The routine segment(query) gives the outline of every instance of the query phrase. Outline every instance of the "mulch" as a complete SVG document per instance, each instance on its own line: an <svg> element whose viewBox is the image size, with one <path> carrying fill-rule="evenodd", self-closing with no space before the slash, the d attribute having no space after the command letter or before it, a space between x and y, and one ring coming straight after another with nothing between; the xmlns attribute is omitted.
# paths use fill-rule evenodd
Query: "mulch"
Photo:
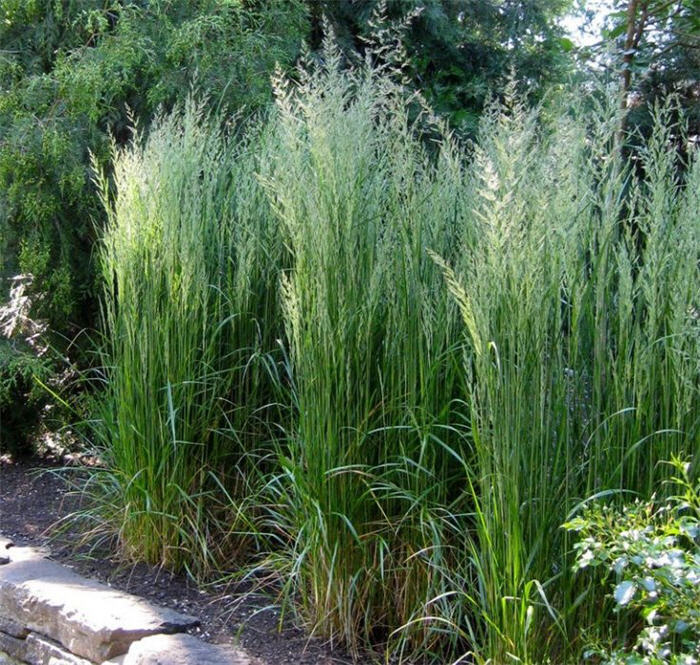
<svg viewBox="0 0 700 665"><path fill-rule="evenodd" d="M346 655L315 639L309 639L303 630L288 624L279 630L279 615L271 599L253 596L222 585L199 588L187 577L173 574L160 568L142 564L124 564L111 551L91 548L78 544L80 533L55 527L67 516L79 507L79 497L68 495L65 479L56 472L56 465L42 459L14 462L0 459L0 534L11 539L17 546L28 545L46 547L51 558L83 575L100 581L113 587L198 617L201 624L190 632L207 641L219 644L239 644L250 654L271 665L347 665L353 662Z"/></svg>

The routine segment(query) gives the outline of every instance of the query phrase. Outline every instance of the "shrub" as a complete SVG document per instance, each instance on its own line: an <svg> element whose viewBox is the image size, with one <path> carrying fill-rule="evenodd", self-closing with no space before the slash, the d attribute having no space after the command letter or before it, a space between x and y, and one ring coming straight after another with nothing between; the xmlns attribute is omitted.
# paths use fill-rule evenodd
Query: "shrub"
<svg viewBox="0 0 700 665"><path fill-rule="evenodd" d="M36 378L43 382L48 380L54 369L49 359L37 357L32 349L21 343L13 343L0 338L0 454L5 453L22 456L30 454L34 449L34 440L40 421L42 409L46 404L48 396L44 389L37 383Z"/></svg>
<svg viewBox="0 0 700 665"><path fill-rule="evenodd" d="M34 451L34 439L43 416L43 410L49 403L49 394L41 384L49 381L58 369L57 359L45 343L44 334L46 330L46 325L31 318L32 300L27 294L33 278L27 274L12 278L11 299L0 308L0 453L5 452L14 455L27 455Z"/></svg>
<svg viewBox="0 0 700 665"><path fill-rule="evenodd" d="M588 653L599 657L605 665L690 665L697 662L700 652L700 481L691 475L691 464L676 459L671 463L678 475L672 481L677 493L664 502L638 500L619 509L599 502L587 507L580 516L565 524L565 528L577 534L575 571L597 568L602 571L602 582L608 587L612 577L615 583L612 593L617 612L642 616L645 628L635 630L636 636L626 635L622 643L611 650L589 649Z"/></svg>

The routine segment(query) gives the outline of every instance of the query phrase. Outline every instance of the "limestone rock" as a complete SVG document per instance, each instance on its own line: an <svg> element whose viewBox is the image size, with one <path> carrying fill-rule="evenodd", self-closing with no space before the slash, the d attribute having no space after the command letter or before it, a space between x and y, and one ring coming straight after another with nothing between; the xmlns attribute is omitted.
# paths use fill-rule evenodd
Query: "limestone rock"
<svg viewBox="0 0 700 665"><path fill-rule="evenodd" d="M1 616L0 617L0 633L4 633L14 637L22 639L26 637L29 631L23 626Z"/></svg>
<svg viewBox="0 0 700 665"><path fill-rule="evenodd" d="M101 665L124 665L126 654L122 654L124 655L118 656L102 663Z"/></svg>
<svg viewBox="0 0 700 665"><path fill-rule="evenodd" d="M23 665L21 662L13 658L6 653L0 650L0 665Z"/></svg>
<svg viewBox="0 0 700 665"><path fill-rule="evenodd" d="M154 606L132 595L117 591L97 582L85 579L57 563L42 558L40 554L30 548L13 548L12 562L0 568L0 615L55 640L72 653L98 663L127 652L131 643L144 637L164 632L171 633L181 631L196 624L197 620L169 609ZM48 659L40 664L47 665Z"/></svg>
<svg viewBox="0 0 700 665"><path fill-rule="evenodd" d="M10 656L20 661L24 659L26 654L26 640L14 637L3 632L0 632L0 650Z"/></svg>
<svg viewBox="0 0 700 665"><path fill-rule="evenodd" d="M145 638L132 644L123 661L123 665L255 665L254 661L241 651L228 647L213 645L202 641L190 635L181 634L179 635L157 635Z"/></svg>
<svg viewBox="0 0 700 665"><path fill-rule="evenodd" d="M55 642L43 636L34 633L30 633L27 638L27 644L26 655L24 660L31 665L94 665L89 661L68 652Z"/></svg>

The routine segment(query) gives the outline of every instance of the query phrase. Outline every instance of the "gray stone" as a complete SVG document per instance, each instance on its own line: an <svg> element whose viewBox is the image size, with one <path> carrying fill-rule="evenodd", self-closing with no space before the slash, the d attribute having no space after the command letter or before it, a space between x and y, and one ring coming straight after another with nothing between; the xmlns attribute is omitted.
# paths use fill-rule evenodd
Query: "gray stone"
<svg viewBox="0 0 700 665"><path fill-rule="evenodd" d="M2 537L0 537L0 565L5 565L10 563L11 559L8 550L14 546L13 542Z"/></svg>
<svg viewBox="0 0 700 665"><path fill-rule="evenodd" d="M104 661L101 665L124 665L126 654L123 654L123 655L113 658L108 661Z"/></svg>
<svg viewBox="0 0 700 665"><path fill-rule="evenodd" d="M26 641L9 635L0 631L0 650L12 657L16 658L18 660L24 660L26 653Z"/></svg>
<svg viewBox="0 0 700 665"><path fill-rule="evenodd" d="M0 650L0 665L22 665L24 664L12 657L8 654Z"/></svg>
<svg viewBox="0 0 700 665"><path fill-rule="evenodd" d="M55 640L72 653L98 663L127 652L131 643L149 635L178 632L197 624L197 620L169 609L154 606L132 595L117 591L92 580L87 580L57 563L42 558L40 552L31 548L13 548L12 562L8 565L0 567L0 615Z"/></svg>
<svg viewBox="0 0 700 665"><path fill-rule="evenodd" d="M1 616L0 617L0 633L5 633L11 636L22 639L26 637L29 631L23 626Z"/></svg>
<svg viewBox="0 0 700 665"><path fill-rule="evenodd" d="M123 665L256 665L244 652L232 648L206 643L190 635L181 634L179 635L157 635L145 638L132 644L123 661Z"/></svg>
<svg viewBox="0 0 700 665"><path fill-rule="evenodd" d="M27 639L27 644L26 655L23 659L31 665L94 665L89 661L81 658L67 651L54 641L40 635L31 632Z"/></svg>

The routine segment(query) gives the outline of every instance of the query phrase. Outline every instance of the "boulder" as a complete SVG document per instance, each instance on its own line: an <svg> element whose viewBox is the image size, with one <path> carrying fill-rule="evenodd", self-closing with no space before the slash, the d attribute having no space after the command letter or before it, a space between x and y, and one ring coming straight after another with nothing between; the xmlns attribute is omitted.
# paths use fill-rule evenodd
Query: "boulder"
<svg viewBox="0 0 700 665"><path fill-rule="evenodd" d="M158 635L145 638L132 644L122 662L122 665L256 665L256 661L236 649L207 643L187 634L178 635Z"/></svg>
<svg viewBox="0 0 700 665"><path fill-rule="evenodd" d="M0 633L4 633L13 637L24 639L27 635L29 631L23 626L0 616Z"/></svg>
<svg viewBox="0 0 700 665"><path fill-rule="evenodd" d="M74 654L98 663L127 652L131 643L150 635L183 631L198 623L196 619L167 608L154 606L132 595L112 589L95 581L83 578L59 564L43 558L40 552L31 548L11 548L11 563L0 567L0 616L52 639Z"/></svg>

